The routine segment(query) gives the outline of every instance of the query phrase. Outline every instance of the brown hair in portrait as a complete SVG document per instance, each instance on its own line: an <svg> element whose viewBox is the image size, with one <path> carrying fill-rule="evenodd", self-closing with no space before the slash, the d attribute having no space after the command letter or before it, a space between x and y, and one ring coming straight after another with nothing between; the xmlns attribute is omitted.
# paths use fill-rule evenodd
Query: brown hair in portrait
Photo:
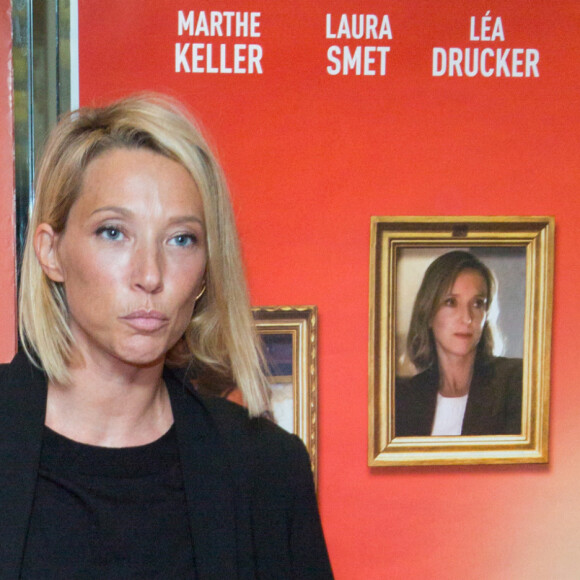
<svg viewBox="0 0 580 580"><path fill-rule="evenodd" d="M407 351L410 359L419 371L432 366L437 362L437 354L431 324L444 296L452 287L459 274L466 270L474 270L482 276L486 284L487 292L486 310L489 311L496 292L496 283L494 275L489 268L472 253L460 250L456 250L444 254L433 261L427 269L425 273L414 303L407 341ZM476 361L483 362L493 356L494 344L494 329L491 321L487 320L483 329L481 339L477 347Z"/></svg>
<svg viewBox="0 0 580 580"><path fill-rule="evenodd" d="M187 170L196 184L203 202L208 257L205 278L205 289L196 303L192 318L182 338L167 354L167 362L174 365L193 365L203 377L239 387L252 416L260 415L268 409L267 381L262 370L262 356L249 305L235 224L226 183L219 165L193 119L175 101L159 95L141 95L123 99L103 108L82 108L63 117L49 138L37 173L35 206L30 220L22 265L19 303L20 333L23 346L30 358L44 369L50 379L66 385L68 379L68 365L74 340L68 324L67 301L63 285L52 281L43 272L34 253L33 236L39 224L47 223L58 233L65 230L70 209L80 194L85 168L99 155L116 148L147 149L177 162Z"/></svg>

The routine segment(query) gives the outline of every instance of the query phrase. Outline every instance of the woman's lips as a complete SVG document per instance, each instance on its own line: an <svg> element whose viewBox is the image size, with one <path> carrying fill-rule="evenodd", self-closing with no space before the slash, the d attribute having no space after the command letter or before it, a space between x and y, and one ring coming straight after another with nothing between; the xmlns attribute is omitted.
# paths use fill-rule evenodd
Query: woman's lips
<svg viewBox="0 0 580 580"><path fill-rule="evenodd" d="M161 328L166 325L168 321L168 317L159 311L140 309L120 318L135 330L146 332L153 332Z"/></svg>
<svg viewBox="0 0 580 580"><path fill-rule="evenodd" d="M466 339L470 339L474 336L473 335L472 333L455 333L455 336L459 338Z"/></svg>

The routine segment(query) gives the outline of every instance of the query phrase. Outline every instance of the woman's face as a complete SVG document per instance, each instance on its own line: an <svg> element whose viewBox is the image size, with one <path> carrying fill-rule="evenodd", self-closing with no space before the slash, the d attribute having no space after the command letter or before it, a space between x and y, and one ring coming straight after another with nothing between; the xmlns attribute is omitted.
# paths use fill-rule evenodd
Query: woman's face
<svg viewBox="0 0 580 580"><path fill-rule="evenodd" d="M439 359L443 356L462 357L475 355L475 351L480 340L487 317L487 298L488 292L485 280L481 274L475 270L468 269L460 272L449 291L442 296L439 306L432 321L431 325Z"/></svg>
<svg viewBox="0 0 580 580"><path fill-rule="evenodd" d="M131 365L146 366L163 362L167 352L183 334L191 318L196 296L202 287L206 263L205 227L202 200L193 179L181 165L159 154L143 149L119 149L106 152L91 162L86 169L79 197L70 210L64 232L56 235L46 223L38 227L36 249L53 240L47 255L52 266L43 270L54 280L64 284L69 313L69 324L82 358L104 363L127 363Z"/></svg>

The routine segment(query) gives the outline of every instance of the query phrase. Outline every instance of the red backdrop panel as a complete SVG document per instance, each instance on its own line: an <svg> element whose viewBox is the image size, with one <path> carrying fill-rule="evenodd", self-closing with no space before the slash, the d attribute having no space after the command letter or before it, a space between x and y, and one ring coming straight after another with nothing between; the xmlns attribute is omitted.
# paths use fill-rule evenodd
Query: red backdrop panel
<svg viewBox="0 0 580 580"><path fill-rule="evenodd" d="M577 1L384 1L295 0L287 3L260 1L93 0L79 5L80 104L101 103L137 90L165 91L187 102L206 128L219 153L231 185L254 304L318 304L320 316L319 349L320 503L331 556L338 578L524 578L567 577L580 567L578 551L580 500L576 490L580 464L573 442L580 436L576 354L580 346L580 316L574 293L580 285L580 255L574 242L580 214L576 193L580 184L578 146L580 11ZM557 235L552 377L551 462L546 466L394 468L370 469L366 466L369 229L371 215L555 215ZM210 11L259 12L259 38L178 35L178 10ZM207 69L207 43L212 45L212 67L224 43L227 58L233 59L235 44L260 45L262 74L189 73L176 71L176 43L200 43L198 67ZM490 48L483 72L495 67L492 76L433 75L433 47L460 49L463 60L467 50ZM392 36L379 39L327 38L327 13L331 35L339 36L341 14L388 14ZM376 75L328 74L330 46L355 54L358 45L376 60L367 64ZM381 75L378 47L386 47L386 75ZM526 53L531 77L512 77L513 72L525 74ZM474 40L494 33L493 41Z"/></svg>
<svg viewBox="0 0 580 580"><path fill-rule="evenodd" d="M16 350L16 311L15 288L15 215L14 192L14 148L13 135L11 27L11 0L0 0L0 117L2 128L0 135L0 166L1 170L0 189L0 294L0 362L7 362L11 360Z"/></svg>

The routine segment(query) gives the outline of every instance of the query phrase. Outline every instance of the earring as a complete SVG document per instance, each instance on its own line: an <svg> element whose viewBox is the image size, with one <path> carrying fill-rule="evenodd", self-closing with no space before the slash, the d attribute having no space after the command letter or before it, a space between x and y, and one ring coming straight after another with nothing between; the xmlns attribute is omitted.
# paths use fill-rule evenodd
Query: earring
<svg viewBox="0 0 580 580"><path fill-rule="evenodd" d="M206 289L206 284L204 283L202 288L201 290L195 298L195 302L196 302L201 298L204 293Z"/></svg>

